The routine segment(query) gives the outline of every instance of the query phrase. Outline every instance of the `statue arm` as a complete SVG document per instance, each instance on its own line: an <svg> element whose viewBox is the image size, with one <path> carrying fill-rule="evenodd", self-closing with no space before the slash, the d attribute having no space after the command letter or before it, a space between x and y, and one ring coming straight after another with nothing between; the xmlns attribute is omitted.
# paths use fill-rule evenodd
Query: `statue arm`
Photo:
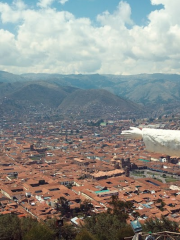
<svg viewBox="0 0 180 240"><path fill-rule="evenodd" d="M141 140L143 136L142 134L142 130L141 130L138 128L134 127L130 127L130 130L121 131L123 132L121 134L124 138L129 139L136 139Z"/></svg>
<svg viewBox="0 0 180 240"><path fill-rule="evenodd" d="M145 128L141 130L139 128L131 127L130 126L130 130L128 130L122 131L121 135L125 138L129 139L142 140L142 138L145 144L146 148L147 151L157 153L164 154L172 156L179 156L180 158L180 131L178 130L171 130L157 129Z"/></svg>

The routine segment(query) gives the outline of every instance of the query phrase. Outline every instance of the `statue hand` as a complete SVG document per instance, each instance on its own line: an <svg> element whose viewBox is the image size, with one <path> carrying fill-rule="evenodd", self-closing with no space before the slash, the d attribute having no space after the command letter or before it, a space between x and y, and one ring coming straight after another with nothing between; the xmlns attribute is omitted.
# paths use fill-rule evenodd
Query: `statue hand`
<svg viewBox="0 0 180 240"><path fill-rule="evenodd" d="M125 138L132 139L137 139L141 140L142 138L142 131L138 128L134 127L130 127L130 130L128 130L122 131L121 135Z"/></svg>

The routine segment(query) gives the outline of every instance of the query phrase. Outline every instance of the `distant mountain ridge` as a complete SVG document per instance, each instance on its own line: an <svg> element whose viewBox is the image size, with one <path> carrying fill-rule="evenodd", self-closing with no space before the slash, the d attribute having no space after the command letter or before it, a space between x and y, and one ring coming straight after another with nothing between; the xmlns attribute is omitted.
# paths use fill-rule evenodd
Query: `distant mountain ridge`
<svg viewBox="0 0 180 240"><path fill-rule="evenodd" d="M56 88L64 86L72 87L82 89L103 89L123 98L145 105L155 105L166 104L174 102L180 101L180 75L174 74L159 74L161 73L147 74L131 75L127 76L119 75L101 75L97 74L85 75L80 74L76 75L75 74L65 75L62 74L30 73L19 75L12 74L1 71L0 74L0 98L14 91L13 88L17 90L20 85L24 86L33 82L35 82L45 87Z"/></svg>
<svg viewBox="0 0 180 240"><path fill-rule="evenodd" d="M67 85L72 86L83 89L105 89L117 95L135 102L140 103L144 105L155 104L161 104L170 102L175 101L180 101L180 75L174 74L165 74L156 73L152 74L127 75L98 75L100 74L85 75L79 74L79 75L45 74L27 74L22 76L29 79L38 80L43 80L43 79L47 82L54 82L58 83L62 85Z"/></svg>
<svg viewBox="0 0 180 240"><path fill-rule="evenodd" d="M46 116L50 110L54 114L61 115L65 117L73 116L75 118L100 118L112 115L116 115L118 112L118 117L124 113L133 115L139 113L144 112L143 107L131 101L122 98L111 93L106 90L98 89L81 89L70 86L60 86L60 83L55 81L21 81L23 82L1 83L0 86L0 112L4 114L7 113L19 115L25 114L26 116L30 113L34 113L37 114L41 113Z"/></svg>
<svg viewBox="0 0 180 240"><path fill-rule="evenodd" d="M10 73L4 71L0 71L0 83L9 83L22 81L26 81L26 77L25 79L23 76Z"/></svg>

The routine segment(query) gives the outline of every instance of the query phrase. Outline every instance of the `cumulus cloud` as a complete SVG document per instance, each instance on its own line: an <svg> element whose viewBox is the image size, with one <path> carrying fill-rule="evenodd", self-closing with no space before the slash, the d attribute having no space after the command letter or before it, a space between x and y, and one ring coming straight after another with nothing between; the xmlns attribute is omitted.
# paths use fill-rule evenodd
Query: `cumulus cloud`
<svg viewBox="0 0 180 240"><path fill-rule="evenodd" d="M119 4L116 11L112 14L111 14L107 11L104 12L104 13L97 16L97 20L103 25L108 25L113 27L114 28L118 28L120 24L121 25L128 24L133 24L133 22L131 18L131 9L129 4L125 2L119 2Z"/></svg>
<svg viewBox="0 0 180 240"><path fill-rule="evenodd" d="M54 0L39 0L38 7L33 9L29 7L21 0L17 0L10 4L0 2L0 20L2 24L0 31L0 69L16 73L31 72L84 73L95 73L128 74L161 72L170 73L180 73L180 52L179 48L180 36L180 15L178 11L180 4L180 0L150 0L153 5L163 4L164 8L151 12L148 16L148 22L146 26L139 26L133 23L131 16L131 8L129 4L124 1L120 1L116 9L113 13L106 12L100 13L97 17L98 24L94 25L89 18L76 18L72 13L64 11L59 11L51 6ZM16 32L5 29L7 23L11 23L15 25Z"/></svg>
<svg viewBox="0 0 180 240"><path fill-rule="evenodd" d="M60 0L59 2L63 5L67 2L69 1L67 0Z"/></svg>
<svg viewBox="0 0 180 240"><path fill-rule="evenodd" d="M17 23L23 16L26 11L26 6L24 2L20 0L17 0L13 2L12 5L7 5L9 4L0 2L0 9L1 19L2 23L9 23L7 22L13 23Z"/></svg>
<svg viewBox="0 0 180 240"><path fill-rule="evenodd" d="M37 6L44 8L50 7L51 5L54 1L55 0L39 0L37 4Z"/></svg>

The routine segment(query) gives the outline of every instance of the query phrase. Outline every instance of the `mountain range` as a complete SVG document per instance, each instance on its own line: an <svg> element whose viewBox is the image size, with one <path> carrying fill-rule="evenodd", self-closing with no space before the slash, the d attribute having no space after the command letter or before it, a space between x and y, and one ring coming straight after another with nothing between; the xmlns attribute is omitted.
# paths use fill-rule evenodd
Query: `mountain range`
<svg viewBox="0 0 180 240"><path fill-rule="evenodd" d="M170 101L180 101L180 75L174 74L151 74L127 75L98 75L100 74L84 75L80 74L76 75L49 74L41 73L37 74L33 73L19 75L11 74L6 72L0 71L0 82L6 83L23 82L23 83L31 81L42 81L46 84L51 84L59 86L69 86L78 88L83 89L106 89L114 94L133 101L145 105L150 104L154 104L167 103Z"/></svg>
<svg viewBox="0 0 180 240"><path fill-rule="evenodd" d="M20 109L25 108L30 105L35 106L42 104L44 106L56 108L62 112L74 112L75 110L81 112L83 111L95 114L95 109L106 108L120 108L119 112L138 111L144 111L144 107L151 106L156 107L175 102L180 102L180 75L172 74L144 74L124 76L120 75L101 75L97 74L87 75L78 74L64 75L62 74L30 73L19 75L8 73L9 72L0 71L0 96L1 108L4 109L6 105L10 108L13 104L13 108Z"/></svg>
<svg viewBox="0 0 180 240"><path fill-rule="evenodd" d="M130 100L144 105L155 104L161 104L168 103L171 101L180 101L180 75L174 74L151 74L127 75L98 75L100 74L84 75L81 74L77 75L72 75L50 74L24 74L20 76L32 81L33 80L43 80L47 82L51 82L62 85L67 85L83 89L106 89L114 94Z"/></svg>
<svg viewBox="0 0 180 240"><path fill-rule="evenodd" d="M101 89L80 89L76 87L73 87L69 84L64 84L59 81L54 80L50 81L44 80L31 80L21 77L19 82L11 80L12 75L7 74L10 78L6 77L4 81L1 77L0 90L0 112L4 114L6 113L16 115L28 114L34 112L35 114L40 113L48 116L48 111L54 112L59 115L83 118L103 118L112 114L112 112L114 116L118 113L119 115L126 114L132 114L144 112L143 107L131 101L127 100L115 95L107 90Z"/></svg>

